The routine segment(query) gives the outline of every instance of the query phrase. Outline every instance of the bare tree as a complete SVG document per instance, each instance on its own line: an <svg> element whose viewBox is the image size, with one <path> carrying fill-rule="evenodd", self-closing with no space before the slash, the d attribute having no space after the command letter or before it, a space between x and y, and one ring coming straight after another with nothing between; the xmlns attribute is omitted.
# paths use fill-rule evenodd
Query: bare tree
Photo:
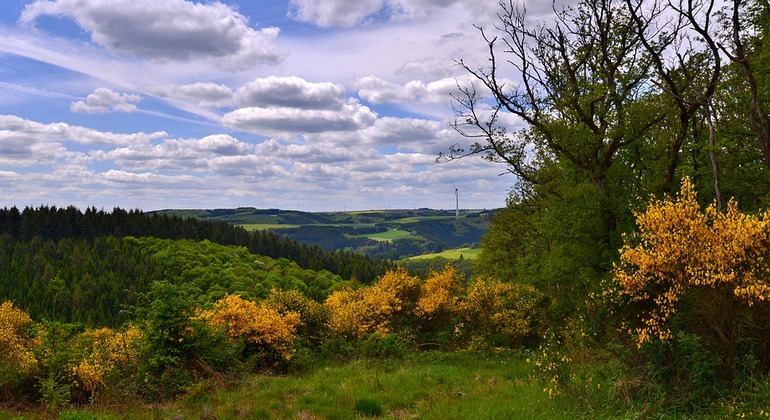
<svg viewBox="0 0 770 420"><path fill-rule="evenodd" d="M510 0L500 2L499 24L495 27L495 37L483 28L479 30L488 47L488 66L475 68L463 61L458 61L489 93L489 101L474 87L461 89L456 97L456 130L476 142L467 150L457 146L443 159L453 159L472 154L484 154L487 159L505 163L510 171L531 182L539 182L537 170L539 162L552 158L566 159L586 174L590 182L600 191L604 189L608 172L618 151L644 137L650 129L664 118L662 111L655 112L644 99L649 93L648 83L651 58L640 42L635 23L620 2L609 0L581 1L577 6L559 9L554 8L555 18L553 22L532 24L527 19L525 10ZM501 111L513 114L526 124L527 128L510 134L498 121ZM506 78L500 75L511 71L516 84L505 82ZM504 61L498 58L501 53L505 55Z"/></svg>

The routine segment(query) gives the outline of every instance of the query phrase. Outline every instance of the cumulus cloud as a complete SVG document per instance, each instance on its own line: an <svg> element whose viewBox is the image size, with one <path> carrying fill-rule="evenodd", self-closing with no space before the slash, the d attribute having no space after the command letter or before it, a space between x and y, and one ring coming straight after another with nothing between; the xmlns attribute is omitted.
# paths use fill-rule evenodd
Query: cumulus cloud
<svg viewBox="0 0 770 420"><path fill-rule="evenodd" d="M141 100L141 96L134 94L123 94L115 92L107 88L98 88L93 93L88 95L85 101L77 101L71 103L70 110L75 113L96 114L105 114L112 111L130 113L136 111L137 108L135 104Z"/></svg>
<svg viewBox="0 0 770 420"><path fill-rule="evenodd" d="M374 104L389 103L414 102L429 103L449 103L451 100L451 94L456 93L458 89L458 79L452 78L446 78L430 82L426 82L418 80L410 81L404 84L396 84L374 76L368 76L357 79L354 85L359 90L358 95L366 101Z"/></svg>
<svg viewBox="0 0 770 420"><path fill-rule="evenodd" d="M122 168L126 168L134 170L150 170L169 171L185 169L194 170L201 170L209 168L210 159L226 156L240 156L248 154L254 147L228 135L221 134L207 136L200 139L168 139L158 144L146 143L139 143L107 151L96 151L91 153L91 158L95 160L112 160Z"/></svg>
<svg viewBox="0 0 770 420"><path fill-rule="evenodd" d="M270 77L257 79L238 88L235 93L235 100L241 107L268 107L272 106L308 109L338 109L344 105L344 90L342 86L328 82L318 83L312 83L298 77Z"/></svg>
<svg viewBox="0 0 770 420"><path fill-rule="evenodd" d="M13 115L0 115L0 135L19 136L26 138L31 142L62 142L67 141L87 145L126 145L138 142L146 142L167 137L165 132L146 133L142 132L125 134L99 131L83 127L70 125L65 123L41 123L24 119Z"/></svg>
<svg viewBox="0 0 770 420"><path fill-rule="evenodd" d="M376 113L353 98L346 99L343 86L331 83L313 83L297 77L269 77L254 80L240 87L234 92L234 102L241 107L222 116L222 124L231 129L259 134L315 133L335 131L346 131L362 129L373 124L377 117Z"/></svg>
<svg viewBox="0 0 770 420"><path fill-rule="evenodd" d="M199 82L190 84L174 86L174 85L152 87L148 90L153 94L159 97L173 100L184 101L190 101L199 106L205 106L222 107L231 105L233 100L233 91L226 85L208 82Z"/></svg>
<svg viewBox="0 0 770 420"><path fill-rule="evenodd" d="M346 131L357 130L369 126L375 122L377 116L373 111L351 99L336 110L324 110L281 107L255 107L241 108L225 114L222 119L222 124L226 127L241 131L259 134L303 133L316 133L334 131Z"/></svg>
<svg viewBox="0 0 770 420"><path fill-rule="evenodd" d="M256 30L248 26L248 19L229 6L218 2L208 3L195 3L182 0L113 0L108 2L100 0L37 0L24 7L19 20L23 23L33 23L43 16L65 16L73 19L77 25L91 34L92 41L115 53L126 53L163 61L172 60L208 59L220 67L231 70L239 70L258 64L273 64L281 61L281 55L274 43L280 29L272 27Z"/></svg>

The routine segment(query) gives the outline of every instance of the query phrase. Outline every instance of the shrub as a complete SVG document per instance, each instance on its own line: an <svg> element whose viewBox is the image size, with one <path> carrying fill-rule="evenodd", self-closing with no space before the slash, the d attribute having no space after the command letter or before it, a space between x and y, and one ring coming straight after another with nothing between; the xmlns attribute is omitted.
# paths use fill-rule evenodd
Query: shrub
<svg viewBox="0 0 770 420"><path fill-rule="evenodd" d="M137 385L143 395L152 400L168 398L181 392L199 378L211 376L231 365L234 360L232 347L226 342L225 337L203 320L195 316L196 307L193 299L200 291L188 285L177 285L164 281L153 283L147 296L149 301L146 306L137 309L137 319L142 338L138 350L138 366Z"/></svg>
<svg viewBox="0 0 770 420"><path fill-rule="evenodd" d="M128 368L136 362L139 343L141 338L139 329L134 325L129 325L124 331L116 332L108 328L104 328L84 331L76 339L84 349L83 357L72 369L74 384L91 395L107 385L108 377L115 372L126 373Z"/></svg>
<svg viewBox="0 0 770 420"><path fill-rule="evenodd" d="M702 210L698 203L694 186L685 178L678 196L652 200L643 211L635 212L639 232L625 236L619 262L613 269L614 286L619 289L614 296L626 302L628 332L635 336L635 344L648 359L656 381L664 388L676 389L679 401L703 401L716 394L715 385L724 390L758 366L764 372L770 371L770 333L766 327L770 321L770 212L754 215L741 213L733 199L724 210L719 210L714 203ZM613 295L611 286L606 293Z"/></svg>
<svg viewBox="0 0 770 420"><path fill-rule="evenodd" d="M296 326L296 334L312 343L317 344L325 334L326 326L328 315L326 308L321 304L307 297L300 292L295 290L285 291L274 289L264 302L265 306L276 311L284 317L292 313L299 315L299 322Z"/></svg>
<svg viewBox="0 0 770 420"><path fill-rule="evenodd" d="M247 301L233 294L215 303L213 310L201 312L200 317L216 327L223 327L231 338L241 340L245 343L247 349L269 358L278 357L288 361L295 352L294 345L295 331L301 320L300 315L296 312L288 312L282 315L278 310L271 308L266 302L258 303Z"/></svg>
<svg viewBox="0 0 770 420"><path fill-rule="evenodd" d="M10 400L16 397L20 397L25 383L29 383L32 376L38 367L38 360L34 352L35 347L39 345L39 341L33 334L34 323L26 312L14 307L11 302L4 302L0 307L0 400Z"/></svg>
<svg viewBox="0 0 770 420"><path fill-rule="evenodd" d="M33 350L38 341L33 338L31 330L33 323L30 317L26 312L14 307L11 302L7 301L0 305L0 366L24 372L28 372L35 368L37 363Z"/></svg>
<svg viewBox="0 0 770 420"><path fill-rule="evenodd" d="M457 328L457 333L474 343L485 343L486 345L516 347L523 345L527 340L535 338L539 335L536 322L540 315L538 311L542 296L533 286L529 285L506 283L496 279L477 279L468 289L466 298L461 302L461 322Z"/></svg>
<svg viewBox="0 0 770 420"><path fill-rule="evenodd" d="M329 312L328 326L331 333L348 338L359 338L372 333L387 334L394 332L403 334L407 333L413 317L415 307L420 295L420 280L408 274L404 269L400 267L386 273L375 283L368 287L357 289L348 288L334 292L326 300L325 305Z"/></svg>
<svg viewBox="0 0 770 420"><path fill-rule="evenodd" d="M643 302L648 309L640 313L642 325L635 330L640 345L654 338L665 340L671 338L669 320L677 312L678 304L686 294L696 289L713 289L736 304L750 307L756 304L765 305L770 296L770 270L766 261L770 248L770 211L760 217L740 213L734 199L729 202L726 211L719 211L714 203L701 212L693 185L685 178L678 197L652 201L643 212L635 212L639 233L625 237L625 244L621 250L621 261L614 268L614 278L631 301ZM704 320L716 328L719 323L714 318ZM705 309L709 302L702 300L694 303ZM709 300L717 296L711 293L706 293ZM703 313L708 317L721 314L717 313Z"/></svg>
<svg viewBox="0 0 770 420"><path fill-rule="evenodd" d="M432 272L430 277L421 285L420 296L416 306L415 313L419 320L419 329L422 334L429 334L444 331L452 332L461 309L460 298L464 290L462 278L451 265L446 265L441 272Z"/></svg>

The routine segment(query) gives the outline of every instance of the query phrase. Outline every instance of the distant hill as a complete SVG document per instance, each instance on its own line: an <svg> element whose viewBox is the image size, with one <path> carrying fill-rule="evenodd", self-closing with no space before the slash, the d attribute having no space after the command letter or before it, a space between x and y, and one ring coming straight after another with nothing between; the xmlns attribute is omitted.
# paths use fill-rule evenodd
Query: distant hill
<svg viewBox="0 0 770 420"><path fill-rule="evenodd" d="M273 209L260 209L249 207L240 207L232 209L175 209L163 210L147 213L222 222L241 226L249 230L267 230L283 235L302 243L318 245L330 251L345 249L368 255L372 257L396 260L418 255L441 252L450 249L477 245L488 228L493 210L464 210L456 217L454 211L427 209L405 210L382 210L339 212L307 212Z"/></svg>

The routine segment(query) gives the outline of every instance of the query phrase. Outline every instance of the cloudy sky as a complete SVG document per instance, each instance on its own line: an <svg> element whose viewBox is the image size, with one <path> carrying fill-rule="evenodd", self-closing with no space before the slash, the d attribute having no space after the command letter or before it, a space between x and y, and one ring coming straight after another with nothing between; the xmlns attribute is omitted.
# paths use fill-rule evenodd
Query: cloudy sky
<svg viewBox="0 0 770 420"><path fill-rule="evenodd" d="M461 140L450 126L454 118L450 94L469 79L453 62L454 58L484 65L485 44L472 24L490 26L498 7L496 1L458 0L275 0L204 2L177 0L4 0L0 12L0 207L42 205L138 209L259 207L324 211L411 208L454 208L454 183L460 190L461 208L494 208L503 206L513 176L499 176L505 168L473 158L438 165L435 156ZM530 13L548 2L532 2Z"/></svg>

